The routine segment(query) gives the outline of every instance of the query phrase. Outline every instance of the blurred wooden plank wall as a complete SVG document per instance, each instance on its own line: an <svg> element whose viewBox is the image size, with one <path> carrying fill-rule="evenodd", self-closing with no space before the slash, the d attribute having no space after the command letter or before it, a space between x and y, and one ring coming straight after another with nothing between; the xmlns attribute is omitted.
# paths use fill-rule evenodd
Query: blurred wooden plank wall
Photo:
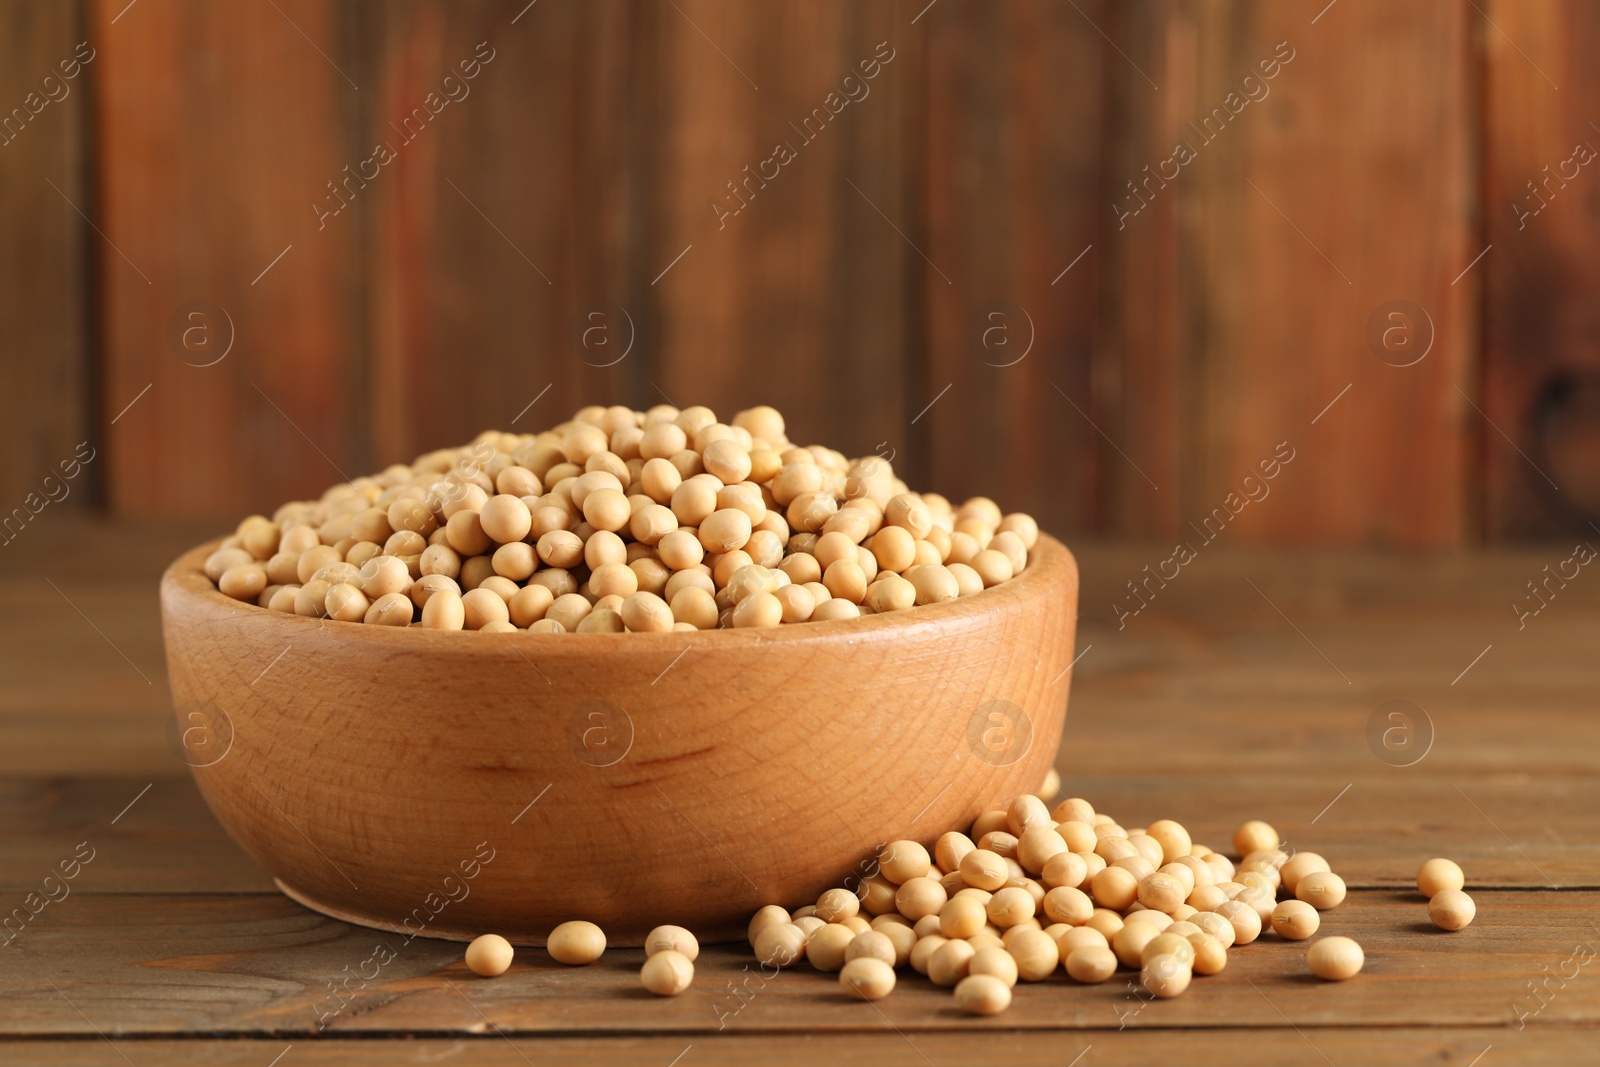
<svg viewBox="0 0 1600 1067"><path fill-rule="evenodd" d="M1600 144L1586 117L1600 77L1578 52L1600 19L1577 0L1453 2L1186 0L734 4L719 0L537 0L246 3L0 0L0 102L19 104L84 39L96 57L0 154L0 220L7 246L0 326L14 350L0 366L8 399L0 488L16 504L82 438L101 449L75 500L101 495L116 514L232 518L491 426L537 428L588 402L779 403L802 438L893 455L913 483L957 496L984 491L1066 533L1207 540L1222 509L1263 488L1246 477L1277 458L1276 475L1227 527L1231 539L1439 546L1580 531L1600 512L1600 387L1592 290L1598 186L1587 172L1529 191L1581 143ZM794 152L771 176L776 144Z"/></svg>

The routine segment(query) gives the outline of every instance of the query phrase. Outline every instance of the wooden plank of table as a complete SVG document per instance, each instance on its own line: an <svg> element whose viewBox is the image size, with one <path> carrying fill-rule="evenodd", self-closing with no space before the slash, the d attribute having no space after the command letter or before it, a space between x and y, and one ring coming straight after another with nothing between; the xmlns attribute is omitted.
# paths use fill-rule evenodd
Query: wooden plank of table
<svg viewBox="0 0 1600 1067"><path fill-rule="evenodd" d="M10 351L0 363L0 395L7 398L7 417L0 421L0 500L4 500L0 544L22 536L42 536L27 528L63 507L75 510L95 498L107 440L92 427L87 294L90 241L99 241L80 213L96 209L85 180L88 117L97 52L86 40L80 3L33 4L25 0L0 2L0 190L0 235L7 252L0 260L0 332ZM91 456L99 464L83 469L77 460ZM78 476L63 480L62 462ZM78 454L79 443L95 450Z"/></svg>
<svg viewBox="0 0 1600 1067"><path fill-rule="evenodd" d="M1591 4L1559 1L1532 5L1502 2L1485 4L1480 28L1484 57L1484 247L1493 246L1468 279L1484 297L1486 330L1481 391L1467 390L1482 412L1467 409L1463 415L1481 439L1487 479L1487 528L1494 539L1571 537L1594 541L1590 522L1600 517L1600 478L1596 477L1595 413L1600 407L1600 357L1592 342L1597 321L1589 294L1600 281L1600 255L1595 251L1592 170L1600 139L1593 122L1600 95L1600 74L1580 44L1600 31L1600 15Z"/></svg>
<svg viewBox="0 0 1600 1067"><path fill-rule="evenodd" d="M1090 247L1100 241L1101 114L1104 66L1121 62L1091 24L1103 17L1103 4L1023 3L996 7L963 0L928 10L917 29L926 31L927 90L922 119L924 164L917 168L923 222L908 232L927 256L913 258L924 317L925 352L913 378L907 458L916 483L960 501L978 495L991 497L1005 509L1028 511L1053 530L1089 530L1099 526L1101 472L1124 464L1095 431L1091 365L1103 253Z"/></svg>
<svg viewBox="0 0 1600 1067"><path fill-rule="evenodd" d="M1410 1067L1423 1062L1445 1067L1470 1067L1490 1052L1521 1057L1519 1063L1577 1063L1593 1051L1593 1031L1580 1025L1548 1024L1511 1032L1493 1026L1407 1027L1316 1031L1314 1038L1291 1030L1232 1027L1083 1034L984 1028L965 1033L898 1035L880 1024L879 1032L790 1034L777 1041L770 1035L725 1033L703 1036L508 1036L491 1031L440 1038L321 1038L310 1042L256 1038L143 1039L118 1036L114 1045L137 1063L231 1067L260 1067L287 1050L297 1063L342 1067L368 1063L425 1064L466 1060L483 1067L526 1067L527 1062L662 1067L760 1062L778 1067L810 1067L814 1064L859 1061L893 1067L998 1062L1019 1067L1063 1067L1074 1062L1115 1067L1139 1067L1169 1059L1247 1065L1307 1062L1360 1063L1374 1067ZM99 1067L115 1056L106 1040L94 1037L69 1041L42 1039L12 1044L32 1062L66 1067Z"/></svg>
<svg viewBox="0 0 1600 1067"><path fill-rule="evenodd" d="M1179 770L1082 773L1072 768L1070 748L1062 762L1066 788L1134 827L1161 817L1178 817L1198 840L1230 853L1232 831L1247 818L1262 817L1273 823L1291 846L1323 854L1352 887L1402 889L1413 885L1416 868L1431 855L1447 855L1462 864L1473 886L1504 888L1600 888L1600 846L1594 842L1594 812L1600 809L1600 786L1593 773L1540 776L1500 775L1481 777L1379 775L1349 783L1287 768L1246 774ZM268 874L233 844L209 812L190 778L168 774L152 778L0 779L0 809L14 813L14 825L3 835L8 863L0 873L0 891L26 893L85 840L97 851L81 889L97 893L271 892ZM736 834L736 828L724 825L719 835ZM863 859L874 843L863 842Z"/></svg>
<svg viewBox="0 0 1600 1067"><path fill-rule="evenodd" d="M1108 58L1114 119L1105 186L1117 203L1104 237L1116 284L1128 290L1109 312L1107 362L1120 359L1120 386L1110 400L1105 429L1143 469L1149 450L1164 450L1141 475L1128 463L1107 463L1119 480L1116 531L1181 537L1199 548L1222 527L1232 540L1448 545L1468 539L1471 454L1452 381L1470 380L1475 339L1472 296L1450 282L1480 247L1473 233L1470 9L1351 0L1323 14L1283 4L1120 5L1106 32L1128 49L1126 61ZM1402 370L1367 351L1367 323L1381 304L1402 298L1424 308L1436 337L1424 361ZM1296 458L1269 485L1272 497L1253 504L1228 503L1262 491L1258 465L1281 445ZM1207 534L1199 526L1216 508L1226 508ZM1171 163L1179 141L1193 153ZM1313 425L1349 385L1350 393Z"/></svg>
<svg viewBox="0 0 1600 1067"><path fill-rule="evenodd" d="M105 455L111 510L122 515L240 517L319 493L329 484L373 469L365 445L367 403L351 361L360 327L349 293L357 283L360 198L338 215L318 217L312 202L339 205L329 186L348 180L345 198L363 197L353 168L371 152L366 137L347 136L360 94L335 7L317 0L239 6L186 2L127 6L125 0L96 0L90 5L99 121L100 228L116 248L101 256L100 312L104 321L104 399L99 430L116 442ZM148 388L113 430L108 421Z"/></svg>
<svg viewBox="0 0 1600 1067"><path fill-rule="evenodd" d="M85 1034L96 1024L151 1036L195 1031L313 1036L320 1030L376 1034L475 1032L490 1026L509 1033L612 1032L674 1033L871 1031L888 1023L905 1032L987 1029L1116 1031L1120 1028L1250 1027L1312 1031L1357 1027L1515 1025L1520 1004L1535 1025L1592 1021L1600 1011L1600 984L1572 979L1539 1009L1526 987L1596 942L1594 918L1600 892L1479 891L1477 920L1463 932L1444 933L1426 922L1416 893L1362 889L1324 917L1321 933L1353 936L1366 950L1366 967L1356 981L1329 985L1306 973L1304 945L1268 936L1230 951L1227 968L1173 1001L1145 1003L1121 977L1100 986L1078 986L1060 973L1044 983L1019 986L1012 1008L999 1019L976 1021L952 1010L949 992L908 971L878 1013L839 994L837 979L805 965L763 978L747 946L706 946L697 961L696 984L676 999L654 1000L636 984L643 950L613 949L594 966L570 969L538 950L524 949L506 976L478 980L465 969L458 944L400 937L334 922L275 895L74 895L46 908L0 954L1 1032L14 1035ZM349 976L350 986L336 998L331 987Z"/></svg>

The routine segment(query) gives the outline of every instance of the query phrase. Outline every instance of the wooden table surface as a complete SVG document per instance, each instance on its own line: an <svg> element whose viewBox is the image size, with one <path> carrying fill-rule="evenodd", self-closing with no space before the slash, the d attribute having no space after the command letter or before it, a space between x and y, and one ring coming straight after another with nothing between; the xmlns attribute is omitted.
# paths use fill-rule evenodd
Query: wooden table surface
<svg viewBox="0 0 1600 1067"><path fill-rule="evenodd" d="M862 1060L887 1064L1032 1063L1089 1067L1176 1055L1191 1063L1463 1064L1575 1063L1600 1059L1600 847L1600 578L1581 573L1522 619L1511 606L1572 549L1489 555L1390 556L1208 547L1138 613L1119 622L1111 605L1130 579L1168 554L1153 546L1080 547L1084 576L1080 648L1059 768L1068 789L1132 826L1170 815L1220 849L1244 818L1267 818L1296 846L1323 853L1352 886L1348 902L1324 917L1322 932L1354 935L1367 950L1366 970L1347 984L1323 984L1305 973L1304 947L1269 936L1230 953L1229 967L1174 1001L1145 1003L1121 980L1086 988L1063 977L1019 988L1011 1011L983 1021L954 1012L949 994L907 970L892 997L873 1006L843 1000L833 979L803 966L761 983L740 946L707 947L688 993L659 1001L637 987L638 950L611 950L597 966L570 970L525 950L510 974L489 982L464 970L458 945L414 940L347 1004L331 996L332 983L361 968L385 935L333 921L294 904L219 829L166 740L167 701L155 592L158 569L208 530L84 525L54 516L0 552L4 685L0 692L0 910L15 916L62 860L83 859L69 892L0 937L0 1062L93 1064L626 1063L631 1067ZM1410 881L1420 860L1442 853L1461 862L1479 906L1477 922L1458 934L1434 930ZM1395 699L1414 703L1412 756L1369 742L1369 719Z"/></svg>

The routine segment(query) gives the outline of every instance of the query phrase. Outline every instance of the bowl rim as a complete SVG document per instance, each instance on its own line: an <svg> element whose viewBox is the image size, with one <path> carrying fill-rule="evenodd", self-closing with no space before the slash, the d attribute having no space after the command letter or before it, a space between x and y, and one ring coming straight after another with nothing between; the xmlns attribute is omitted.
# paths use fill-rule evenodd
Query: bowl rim
<svg viewBox="0 0 1600 1067"><path fill-rule="evenodd" d="M929 624L972 622L1008 607L1025 607L1025 601L1065 581L1077 597L1079 572L1075 556L1063 542L1041 531L1022 575L967 597L886 614L765 628L732 628L694 631L544 634L520 629L500 636L538 648L585 649L598 650L613 642L627 642L625 647L642 648L652 643L682 645L684 640L716 647L742 647L791 641L860 637ZM405 648L435 652L447 649L479 651L502 646L497 642L484 644L457 636L477 631L432 630L414 625L402 628L278 612L251 601L240 601L221 593L203 571L204 560L226 539L220 536L185 551L166 568L160 582L164 615L181 610L183 605L261 618L289 632L293 627L322 629L329 624L353 628L351 637L377 648Z"/></svg>

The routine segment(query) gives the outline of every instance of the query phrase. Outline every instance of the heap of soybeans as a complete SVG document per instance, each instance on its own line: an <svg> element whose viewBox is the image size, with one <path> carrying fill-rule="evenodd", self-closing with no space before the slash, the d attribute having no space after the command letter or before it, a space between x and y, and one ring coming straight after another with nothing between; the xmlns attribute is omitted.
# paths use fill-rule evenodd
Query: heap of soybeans
<svg viewBox="0 0 1600 1067"><path fill-rule="evenodd" d="M411 463L330 487L318 500L285 503L271 517L251 516L204 562L205 573L225 595L273 610L370 625L549 633L696 630L755 627L856 618L976 595L1023 573L1039 536L1036 521L979 496L956 506L939 494L910 492L883 456L849 459L831 448L791 444L782 415L771 407L751 407L724 424L708 407L590 408L540 434L483 432L470 445L427 453Z"/></svg>
<svg viewBox="0 0 1600 1067"><path fill-rule="evenodd" d="M1365 950L1348 935L1320 936L1324 916L1345 902L1346 884L1321 854L1289 848L1270 824L1253 820L1240 825L1231 842L1237 861L1193 839L1185 826L1168 818L1128 829L1078 796L1048 806L1058 780L1054 771L1039 795L1024 795L927 844L909 839L887 842L858 874L793 911L776 903L760 908L747 925L748 940L765 978L804 961L815 970L835 975L845 997L878 1001L893 992L906 968L951 991L957 1006L971 1014L996 1015L1010 1007L1017 984L1043 983L1063 971L1075 983L1099 984L1123 974L1144 999L1169 999L1187 992L1194 979L1221 973L1234 950L1271 933L1276 940L1308 943L1304 965L1311 974L1331 982L1350 980L1364 969ZM659 926L647 937L640 984L663 997L681 994L693 984L699 939L681 926ZM1416 883L1435 926L1461 931L1476 915L1460 866L1447 858L1431 858L1417 872ZM556 926L545 946L559 963L594 963L605 952L605 934L592 921L572 920ZM496 977L511 968L515 949L499 934L483 934L466 949L466 964L478 975Z"/></svg>

